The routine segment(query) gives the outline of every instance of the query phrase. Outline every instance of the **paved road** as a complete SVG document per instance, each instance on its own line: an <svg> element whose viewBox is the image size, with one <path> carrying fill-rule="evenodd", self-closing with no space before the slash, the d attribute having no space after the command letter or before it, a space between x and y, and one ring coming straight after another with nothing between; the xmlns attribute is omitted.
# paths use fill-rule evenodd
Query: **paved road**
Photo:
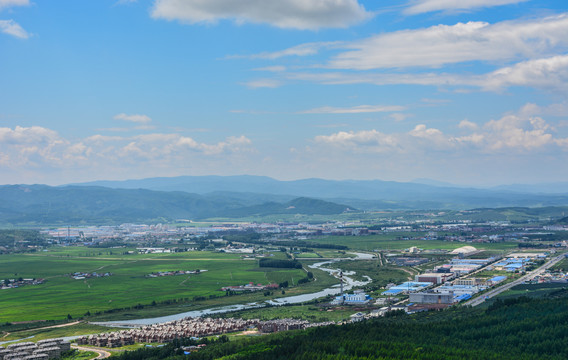
<svg viewBox="0 0 568 360"><path fill-rule="evenodd" d="M86 351L90 351L95 352L99 355L93 359L102 359L107 358L111 356L111 353L105 350L98 348L73 345L73 348L79 350Z"/></svg>
<svg viewBox="0 0 568 360"><path fill-rule="evenodd" d="M493 289L485 293L480 296L468 301L464 305L476 306L484 302L487 298L491 298L513 287L522 283L531 278L541 274L546 270L554 265L564 258L564 255L560 255L554 258L553 258L540 267L532 271L516 280Z"/></svg>

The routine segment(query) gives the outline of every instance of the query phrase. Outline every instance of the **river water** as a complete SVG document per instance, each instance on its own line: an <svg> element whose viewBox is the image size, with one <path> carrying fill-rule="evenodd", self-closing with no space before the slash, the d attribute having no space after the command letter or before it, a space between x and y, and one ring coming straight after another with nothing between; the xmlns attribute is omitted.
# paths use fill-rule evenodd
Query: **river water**
<svg viewBox="0 0 568 360"><path fill-rule="evenodd" d="M239 304L201 310L190 311L161 317L131 320L104 322L93 322L92 324L104 326L117 327L136 327L178 320L188 317L198 317L247 309L260 308L270 305L296 304L305 302L330 295L336 295L340 294L340 283L329 288L313 293L284 297L256 303ZM309 268L322 270L327 272L333 276L339 277L339 270L323 267L324 265L344 260L370 260L374 256L370 254L352 252L357 258L340 258L321 262L308 266ZM343 272L344 291L347 291L357 286L362 286L371 282L371 278L365 275L366 281L358 281L353 279L354 272Z"/></svg>

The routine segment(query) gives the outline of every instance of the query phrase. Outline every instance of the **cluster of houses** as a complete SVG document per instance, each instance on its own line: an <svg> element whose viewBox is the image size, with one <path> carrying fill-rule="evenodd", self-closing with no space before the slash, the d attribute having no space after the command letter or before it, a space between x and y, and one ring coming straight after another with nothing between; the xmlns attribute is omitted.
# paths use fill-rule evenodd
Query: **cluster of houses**
<svg viewBox="0 0 568 360"><path fill-rule="evenodd" d="M94 278L107 277L114 275L113 274L109 272L103 273L91 272L93 273L81 272L76 272L72 274L71 273L71 277L76 280L81 280L90 278Z"/></svg>
<svg viewBox="0 0 568 360"><path fill-rule="evenodd" d="M279 284L273 283L266 285L260 284L262 283L255 284L252 282L249 283L244 285L223 287L219 290L224 291L245 292L249 291L250 292L265 290L275 290L279 288Z"/></svg>
<svg viewBox="0 0 568 360"><path fill-rule="evenodd" d="M209 336L238 331L243 331L251 327L256 327L259 323L258 319L247 320L231 318L223 319L201 318L188 318L159 324L155 324L139 328L110 333L86 336L81 337L76 340L79 345L90 345L106 347L118 347L138 343L144 343L167 342L177 338L185 338Z"/></svg>
<svg viewBox="0 0 568 360"><path fill-rule="evenodd" d="M155 278L158 277L170 276L195 274L199 274L203 272L208 270L201 270L197 269L199 270L189 271L178 270L176 271L165 271L153 272L147 275L147 277Z"/></svg>
<svg viewBox="0 0 568 360"><path fill-rule="evenodd" d="M28 285L38 285L43 284L46 280L42 278L38 279L25 279L19 278L21 279L10 279L0 280L0 289L7 289L16 288Z"/></svg>
<svg viewBox="0 0 568 360"><path fill-rule="evenodd" d="M47 360L60 358L62 354L70 350L71 348L70 343L61 339L47 339L39 341L36 343L30 342L26 342L8 345L6 348L0 347L0 360Z"/></svg>
<svg viewBox="0 0 568 360"><path fill-rule="evenodd" d="M270 333L283 331L294 330L298 330L321 326L334 325L334 322L326 321L328 322L311 323L305 320L289 319L274 319L276 320L262 321L257 325L258 330L263 333Z"/></svg>
<svg viewBox="0 0 568 360"><path fill-rule="evenodd" d="M268 333L298 329L305 329L310 327L330 325L334 322L310 323L304 320L286 319L263 321L256 319L242 319L230 318L224 319L202 318L189 318L159 324L155 324L139 328L110 333L85 336L80 337L75 341L80 345L88 345L113 348L129 345L136 343L159 343L168 342L178 338L197 338L205 336L211 336L257 328L261 333Z"/></svg>

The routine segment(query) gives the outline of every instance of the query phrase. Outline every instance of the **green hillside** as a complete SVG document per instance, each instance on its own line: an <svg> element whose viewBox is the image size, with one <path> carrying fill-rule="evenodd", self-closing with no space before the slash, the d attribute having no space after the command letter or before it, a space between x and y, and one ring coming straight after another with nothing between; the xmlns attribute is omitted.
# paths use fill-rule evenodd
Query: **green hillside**
<svg viewBox="0 0 568 360"><path fill-rule="evenodd" d="M129 222L158 222L173 221L177 219L201 219L213 217L241 217L254 215L289 214L339 214L346 210L347 206L310 198L300 198L285 202L268 202L251 205L251 199L246 200L235 197L224 197L217 194L210 195L200 195L177 191L171 192L137 189L114 189L102 187L69 186L63 187L51 187L43 185L10 185L0 187L0 224L7 225L74 224L111 224ZM255 201L264 201L266 197L259 196Z"/></svg>

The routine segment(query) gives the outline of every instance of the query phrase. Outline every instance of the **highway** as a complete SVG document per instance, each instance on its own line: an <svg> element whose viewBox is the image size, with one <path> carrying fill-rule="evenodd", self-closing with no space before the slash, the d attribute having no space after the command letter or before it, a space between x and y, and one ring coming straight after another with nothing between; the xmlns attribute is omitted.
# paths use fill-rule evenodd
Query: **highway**
<svg viewBox="0 0 568 360"><path fill-rule="evenodd" d="M550 260L544 264L540 267L530 272L516 280L509 283L504 284L488 291L473 299L472 299L463 304L466 305L476 306L484 302L487 298L491 298L509 289L526 281L531 278L541 274L546 270L553 266L557 263L564 258L564 253Z"/></svg>

